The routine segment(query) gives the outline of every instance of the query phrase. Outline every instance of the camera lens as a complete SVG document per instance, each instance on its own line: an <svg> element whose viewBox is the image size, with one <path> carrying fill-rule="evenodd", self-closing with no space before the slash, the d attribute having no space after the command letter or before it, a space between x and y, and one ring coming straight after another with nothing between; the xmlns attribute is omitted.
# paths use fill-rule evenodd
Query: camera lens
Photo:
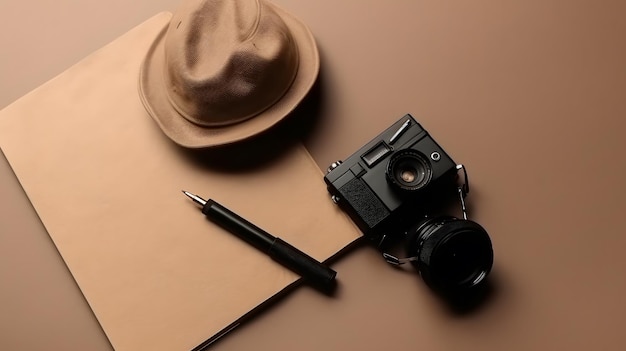
<svg viewBox="0 0 626 351"><path fill-rule="evenodd" d="M407 244L407 255L418 257L418 260L413 262L423 278L433 288L446 292L452 292L473 287L479 285L489 273L493 264L493 251L491 241L486 231L478 224L472 221L458 219L454 217L445 216L424 221L410 232Z"/></svg>
<svg viewBox="0 0 626 351"><path fill-rule="evenodd" d="M404 149L392 155L389 161L386 173L389 181L395 188L404 191L415 191L424 187L430 182L432 174L432 170L424 155L417 151L412 149Z"/></svg>

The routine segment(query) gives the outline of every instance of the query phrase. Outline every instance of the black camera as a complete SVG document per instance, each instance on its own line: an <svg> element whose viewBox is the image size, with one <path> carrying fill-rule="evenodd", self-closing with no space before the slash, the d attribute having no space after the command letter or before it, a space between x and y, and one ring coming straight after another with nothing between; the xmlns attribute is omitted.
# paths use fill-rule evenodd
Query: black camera
<svg viewBox="0 0 626 351"><path fill-rule="evenodd" d="M469 191L468 177L465 167L454 162L429 134L411 115L407 114L344 161L337 161L330 166L324 179L332 199L345 211L368 238L382 249L384 241L404 239L408 258L398 258L388 253L382 253L388 263L398 265L409 262L415 266L424 280L433 288L444 293L455 293L479 286L489 273L493 264L493 253L491 241L485 229L477 223L467 219L464 199ZM446 215L438 215L451 199L459 199L463 213L462 219Z"/></svg>

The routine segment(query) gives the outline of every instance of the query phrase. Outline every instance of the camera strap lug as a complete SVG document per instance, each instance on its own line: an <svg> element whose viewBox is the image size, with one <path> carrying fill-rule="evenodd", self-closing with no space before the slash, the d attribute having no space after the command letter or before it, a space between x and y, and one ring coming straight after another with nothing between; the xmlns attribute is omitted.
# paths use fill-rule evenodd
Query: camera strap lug
<svg viewBox="0 0 626 351"><path fill-rule="evenodd" d="M385 252L382 252L382 255L386 262L394 266L399 266L412 261L416 261L419 259L418 257L400 258ZM380 237L380 239L377 246L379 250L383 251L385 248L384 242L388 235L384 234Z"/></svg>
<svg viewBox="0 0 626 351"><path fill-rule="evenodd" d="M463 184L461 184L460 189L461 187L463 193L463 197L465 197L469 192L469 184L468 173L466 167L462 164L457 164L456 167L457 171L463 170Z"/></svg>
<svg viewBox="0 0 626 351"><path fill-rule="evenodd" d="M461 187L458 187L458 192L460 200L463 217L464 220L467 220L468 218L466 206L465 204L463 191Z"/></svg>
<svg viewBox="0 0 626 351"><path fill-rule="evenodd" d="M469 184L468 173L463 163L456 166L457 171L463 171L463 183L457 187L463 215L463 219L467 220L468 218L466 206L464 199L469 192Z"/></svg>
<svg viewBox="0 0 626 351"><path fill-rule="evenodd" d="M382 253L383 257L385 261L392 265L397 266L413 261L417 261L419 258L415 256L406 258L399 258L390 254L386 253Z"/></svg>

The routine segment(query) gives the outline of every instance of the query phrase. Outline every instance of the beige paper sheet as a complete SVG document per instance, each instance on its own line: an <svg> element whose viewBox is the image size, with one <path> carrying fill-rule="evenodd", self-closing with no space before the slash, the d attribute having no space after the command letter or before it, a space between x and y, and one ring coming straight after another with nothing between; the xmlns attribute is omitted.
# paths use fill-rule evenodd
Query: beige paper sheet
<svg viewBox="0 0 626 351"><path fill-rule="evenodd" d="M298 142L260 167L232 170L207 165L208 159L189 155L167 139L145 112L137 94L137 80L140 63L152 40L169 21L170 13L161 13L142 24L0 112L0 146L115 349L120 350L190 350L226 328L248 312L296 281L298 277L253 248L207 221L196 206L181 193L182 189L215 199L260 226L320 260L329 258L361 236L350 221L328 198L321 172L304 147Z"/></svg>

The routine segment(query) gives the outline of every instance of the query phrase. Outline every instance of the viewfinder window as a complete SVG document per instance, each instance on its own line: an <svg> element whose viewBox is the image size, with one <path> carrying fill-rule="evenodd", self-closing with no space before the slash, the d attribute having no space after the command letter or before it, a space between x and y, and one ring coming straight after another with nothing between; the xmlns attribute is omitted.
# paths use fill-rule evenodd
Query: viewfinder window
<svg viewBox="0 0 626 351"><path fill-rule="evenodd" d="M368 167L372 167L375 164L382 159L392 151L390 147L382 141L375 146L363 155L362 154L362 159L367 163Z"/></svg>

